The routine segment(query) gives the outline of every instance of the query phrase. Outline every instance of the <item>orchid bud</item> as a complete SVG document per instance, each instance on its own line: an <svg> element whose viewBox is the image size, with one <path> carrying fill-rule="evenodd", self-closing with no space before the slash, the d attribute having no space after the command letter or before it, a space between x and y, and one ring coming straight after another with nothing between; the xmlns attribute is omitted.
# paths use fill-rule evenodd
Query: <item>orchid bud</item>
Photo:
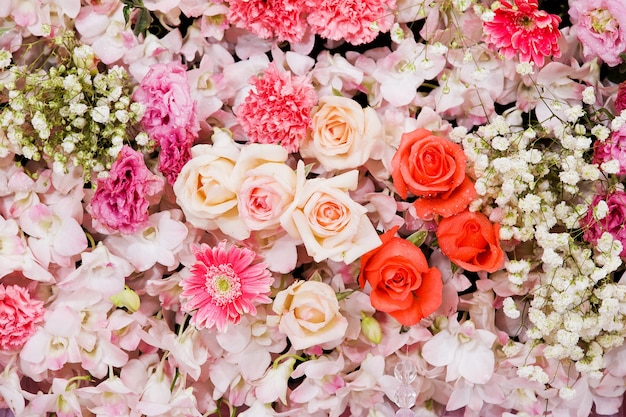
<svg viewBox="0 0 626 417"><path fill-rule="evenodd" d="M140 299L136 292L129 288L130 287L125 286L123 290L114 295L110 297L110 301L118 308L126 308L130 311L134 312L138 310L140 306Z"/></svg>
<svg viewBox="0 0 626 417"><path fill-rule="evenodd" d="M382 340L382 330L379 322L375 318L371 316L367 316L364 312L361 312L362 319L361 322L361 329L366 338L370 341L375 344L379 344Z"/></svg>

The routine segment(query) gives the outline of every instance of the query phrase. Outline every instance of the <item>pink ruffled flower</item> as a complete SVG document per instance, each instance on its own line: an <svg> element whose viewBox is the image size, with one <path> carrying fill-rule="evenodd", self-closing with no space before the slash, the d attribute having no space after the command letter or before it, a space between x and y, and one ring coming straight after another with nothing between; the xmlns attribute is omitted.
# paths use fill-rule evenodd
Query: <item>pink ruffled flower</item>
<svg viewBox="0 0 626 417"><path fill-rule="evenodd" d="M191 321L198 327L211 328L215 326L219 331L226 329L228 322L238 324L243 314L256 314L256 305L272 302L268 296L273 279L264 262L256 262L256 253L246 248L239 248L235 246L226 247L226 242L222 241L215 248L204 244L193 249L197 262L191 267L191 276L184 278L180 285L184 288L181 297L188 299L182 305L183 311L190 312L196 310Z"/></svg>
<svg viewBox="0 0 626 417"><path fill-rule="evenodd" d="M327 39L336 40L344 39L354 45L358 45L370 42L376 38L380 32L388 32L395 21L393 12L396 4L395 0L341 0L327 1L307 0L306 4L310 9L307 19L314 32Z"/></svg>
<svg viewBox="0 0 626 417"><path fill-rule="evenodd" d="M27 290L17 285L13 285L5 286L0 283L0 350L16 350L21 348L36 331L35 325L43 320L43 302L35 299L31 299Z"/></svg>
<svg viewBox="0 0 626 417"><path fill-rule="evenodd" d="M624 110L626 109L626 81L624 81L619 84L617 94L614 105L616 110L617 114L619 114Z"/></svg>
<svg viewBox="0 0 626 417"><path fill-rule="evenodd" d="M626 49L626 4L621 0L577 0L570 2L569 14L573 23L572 27L583 46L583 53L586 60L598 57L611 67L619 64L624 61L619 57Z"/></svg>
<svg viewBox="0 0 626 417"><path fill-rule="evenodd" d="M300 42L304 38L306 30L306 22L304 16L306 10L304 2L297 0L270 0L266 1L250 0L234 0L229 2L228 18L235 26L246 29L261 38L268 39L276 37L278 41Z"/></svg>
<svg viewBox="0 0 626 417"><path fill-rule="evenodd" d="M173 184L181 168L191 158L190 149L198 135L200 127L197 115L196 102L192 99L185 66L179 63L173 62L167 64L157 64L152 66L133 95L134 100L145 105L146 109L142 121L143 127L162 149L159 158L159 169L167 178L169 182Z"/></svg>
<svg viewBox="0 0 626 417"><path fill-rule="evenodd" d="M117 231L124 234L130 234L144 227L148 220L148 212L149 202L147 197L160 193L163 188L163 180L149 171L144 162L143 155L128 146L124 146L118 155L118 159L114 162L107 178L99 179L97 188L92 200L87 208L94 220L94 225L104 232Z"/></svg>
<svg viewBox="0 0 626 417"><path fill-rule="evenodd" d="M606 195L596 195L593 199L585 216L581 221L584 231L583 239L587 241L595 244L601 237L603 233L607 232L611 234L613 238L621 242L623 247L620 257L626 257L626 228L623 227L626 222L626 193L622 191L616 191ZM594 213L595 209L601 201L605 201L608 207L608 211L602 219L598 219Z"/></svg>
<svg viewBox="0 0 626 417"><path fill-rule="evenodd" d="M558 27L561 20L557 15L553 15L538 9L538 0L518 0L512 4L506 1L500 1L500 7L495 10L495 15L493 19L484 23L484 31L486 35L486 41L494 45L507 60L519 55L521 62L533 62L538 66L543 66L545 56L560 57L560 52L558 41L561 35Z"/></svg>
<svg viewBox="0 0 626 417"><path fill-rule="evenodd" d="M268 66L262 77L253 76L250 82L254 87L237 110L237 118L251 142L271 144L280 144L289 152L296 152L299 148L300 142L306 137L307 131L311 124L310 112L317 99L313 86L307 81L299 76L292 80L291 73L279 71L274 63Z"/></svg>
<svg viewBox="0 0 626 417"><path fill-rule="evenodd" d="M593 163L600 164L613 160L619 161L619 171L616 173L620 175L626 174L626 128L623 128L613 133L605 142L596 141L594 145L594 152Z"/></svg>

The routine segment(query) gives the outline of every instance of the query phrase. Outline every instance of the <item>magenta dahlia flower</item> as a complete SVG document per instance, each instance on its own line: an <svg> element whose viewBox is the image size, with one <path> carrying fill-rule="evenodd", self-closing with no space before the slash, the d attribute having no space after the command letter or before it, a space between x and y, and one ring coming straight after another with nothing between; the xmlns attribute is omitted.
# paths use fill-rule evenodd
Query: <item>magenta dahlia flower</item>
<svg viewBox="0 0 626 417"><path fill-rule="evenodd" d="M187 299L182 306L183 310L193 314L191 322L200 328L211 328L215 326L220 331L224 330L229 322L235 324L239 322L243 314L256 314L256 305L272 302L268 295L273 279L265 263L256 261L256 253L246 248L241 248L234 246L226 247L226 242L222 241L215 248L204 244L193 249L197 262L191 267L191 276L182 280L181 285L183 289L181 296Z"/></svg>
<svg viewBox="0 0 626 417"><path fill-rule="evenodd" d="M483 28L487 42L494 45L507 60L519 55L520 62L533 62L540 67L544 65L544 58L547 56L560 57L560 50L558 44L558 40L561 35L558 26L561 21L560 17L538 9L538 0L516 0L513 4L503 0L495 11L495 15L493 19L484 23Z"/></svg>

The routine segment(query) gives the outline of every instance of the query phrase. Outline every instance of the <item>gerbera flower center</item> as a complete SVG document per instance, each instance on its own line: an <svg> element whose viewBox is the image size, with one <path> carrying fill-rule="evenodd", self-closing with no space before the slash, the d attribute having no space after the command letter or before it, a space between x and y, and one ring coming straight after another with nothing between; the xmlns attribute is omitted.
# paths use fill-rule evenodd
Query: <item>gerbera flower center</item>
<svg viewBox="0 0 626 417"><path fill-rule="evenodd" d="M535 27L535 23L531 17L529 16L522 16L517 22L519 27L524 29L525 30L529 31L534 29Z"/></svg>
<svg viewBox="0 0 626 417"><path fill-rule="evenodd" d="M206 274L206 280L205 284L207 292L215 304L219 306L227 305L231 303L242 295L241 286L241 281L238 275L235 273L230 264L222 264L218 265L210 265Z"/></svg>

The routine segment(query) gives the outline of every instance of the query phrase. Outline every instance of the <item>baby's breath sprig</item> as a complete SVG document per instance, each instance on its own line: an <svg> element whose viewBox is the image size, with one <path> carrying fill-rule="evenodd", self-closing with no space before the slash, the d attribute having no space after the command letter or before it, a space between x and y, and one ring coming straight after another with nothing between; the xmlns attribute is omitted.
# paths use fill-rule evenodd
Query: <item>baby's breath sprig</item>
<svg viewBox="0 0 626 417"><path fill-rule="evenodd" d="M622 242L606 231L596 242L585 241L583 219L590 209L599 217L606 216L606 203L593 208L589 205L600 190L618 187L620 179L594 161L594 143L605 141L621 127L622 115L615 117L605 109L595 107L595 94L592 87L586 87L583 96L583 105L564 105L557 122L547 126L532 120L519 127L503 116L461 137L469 167L476 180L477 198L470 207L486 211L501 223L500 239L515 243L520 253L530 253L532 262L524 258L507 262L505 271L511 291L517 295L505 301L503 311L511 318L519 318L522 305L527 325L525 336L537 346L542 346L544 356L561 361L592 377L602 376L603 356L609 349L623 343L626 337L626 286L617 278L623 271L621 258ZM520 367L521 374L529 370ZM510 254L515 257L517 249Z"/></svg>
<svg viewBox="0 0 626 417"><path fill-rule="evenodd" d="M0 136L0 156L6 156L11 152L29 159L37 161L42 159L50 164L56 173L65 173L72 164L83 169L84 180L89 182L92 174L109 169L124 144L141 149L149 148L151 144L141 140L136 141L139 123L144 113L144 106L132 101L129 77L125 69L119 66L113 66L103 71L99 70L92 47L79 43L71 32L62 32L54 38L42 49L47 52L29 64L9 64L0 76L6 104L0 109L0 128L5 134ZM0 51L2 62L7 63L6 51Z"/></svg>

